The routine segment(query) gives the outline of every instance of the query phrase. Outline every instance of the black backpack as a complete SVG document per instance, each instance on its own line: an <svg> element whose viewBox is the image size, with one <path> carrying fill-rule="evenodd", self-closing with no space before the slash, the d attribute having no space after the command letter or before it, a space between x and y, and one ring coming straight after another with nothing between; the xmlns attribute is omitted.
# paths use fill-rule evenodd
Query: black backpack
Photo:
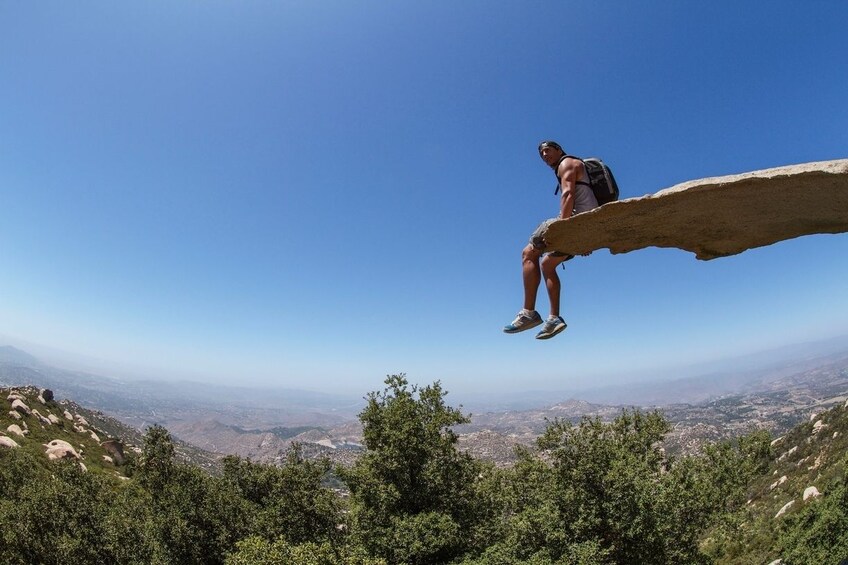
<svg viewBox="0 0 848 565"><path fill-rule="evenodd" d="M574 158L582 161L588 176L590 186L598 202L599 206L618 200L619 196L619 190L611 170L600 158L591 158L583 159L570 155L564 155L560 160L567 158ZM554 194L557 194L560 188L558 183ZM559 163L554 169L555 174Z"/></svg>

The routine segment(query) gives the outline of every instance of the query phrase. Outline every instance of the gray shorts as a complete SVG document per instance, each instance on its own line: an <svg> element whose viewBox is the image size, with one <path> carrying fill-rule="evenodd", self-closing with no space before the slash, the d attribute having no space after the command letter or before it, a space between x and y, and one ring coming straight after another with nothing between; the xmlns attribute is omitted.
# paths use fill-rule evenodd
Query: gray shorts
<svg viewBox="0 0 848 565"><path fill-rule="evenodd" d="M552 218L542 222L536 229L531 236L529 242L536 249L544 253L546 248L547 247L543 237L549 226L554 222L559 220L561 218ZM575 256L564 253L555 251L545 253L554 257L565 257L567 261L571 259Z"/></svg>

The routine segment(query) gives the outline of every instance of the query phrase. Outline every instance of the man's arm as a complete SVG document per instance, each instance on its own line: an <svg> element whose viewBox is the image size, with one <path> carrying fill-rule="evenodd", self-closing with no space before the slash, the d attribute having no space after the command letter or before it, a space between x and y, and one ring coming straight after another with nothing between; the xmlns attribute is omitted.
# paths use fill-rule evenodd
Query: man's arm
<svg viewBox="0 0 848 565"><path fill-rule="evenodd" d="M577 182L582 176L584 168L582 161L572 158L567 158L560 163L558 173L559 173L561 193L560 218L565 219L571 217L573 212L575 191Z"/></svg>

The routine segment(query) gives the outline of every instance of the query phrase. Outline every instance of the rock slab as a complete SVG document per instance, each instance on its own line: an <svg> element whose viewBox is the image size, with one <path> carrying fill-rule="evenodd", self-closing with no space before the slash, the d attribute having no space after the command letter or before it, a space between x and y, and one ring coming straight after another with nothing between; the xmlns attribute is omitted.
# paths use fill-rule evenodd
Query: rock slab
<svg viewBox="0 0 848 565"><path fill-rule="evenodd" d="M848 159L787 166L735 175L694 180L646 196L618 201L564 220L553 222L544 235L551 250L577 255L604 248L614 253L624 253L648 247L677 248L694 253L697 259L708 260L737 254L750 249L810 234L834 234L848 232Z"/></svg>

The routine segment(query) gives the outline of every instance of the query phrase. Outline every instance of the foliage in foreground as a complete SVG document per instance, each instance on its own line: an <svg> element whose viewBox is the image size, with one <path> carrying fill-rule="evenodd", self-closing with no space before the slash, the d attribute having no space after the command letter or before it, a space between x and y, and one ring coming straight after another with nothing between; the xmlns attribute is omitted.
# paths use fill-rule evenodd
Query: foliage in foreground
<svg viewBox="0 0 848 565"><path fill-rule="evenodd" d="M668 460L659 446L670 425L659 412L624 411L610 424L586 417L579 422L551 421L534 450L522 450L517 465L501 470L459 451L451 428L468 420L460 411L448 406L439 382L422 388L410 385L402 374L387 377L385 390L370 394L361 418L367 451L351 468L335 470L351 493L347 500L324 486L330 463L305 460L295 447L280 467L259 464L228 456L218 477L177 461L169 433L156 425L147 430L143 452L132 468L132 479L125 482L102 472L84 472L73 462L49 462L23 450L0 450L0 543L5 563L247 564L296 563L307 565L461 564L465 565L655 563L706 563L736 557L779 553L786 563L824 562L848 551L848 490L843 465L824 497L780 522L778 536L750 538L744 549L737 534L753 478L766 481L772 458L768 433L756 432L733 442L708 445L700 455Z"/></svg>

